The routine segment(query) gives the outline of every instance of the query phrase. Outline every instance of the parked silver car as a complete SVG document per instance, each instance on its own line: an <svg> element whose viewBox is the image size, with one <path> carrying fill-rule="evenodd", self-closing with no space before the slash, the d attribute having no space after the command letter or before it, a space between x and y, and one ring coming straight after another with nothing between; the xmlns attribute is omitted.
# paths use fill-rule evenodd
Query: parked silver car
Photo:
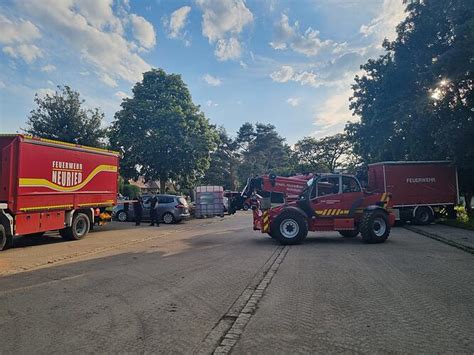
<svg viewBox="0 0 474 355"><path fill-rule="evenodd" d="M159 216L161 216L161 220L166 224L177 223L190 217L189 207L185 198L181 196L162 194L156 196L159 202L158 209ZM125 200L123 201L118 201L118 203L113 210L113 217L114 219L122 222L135 220L134 211L132 204ZM150 220L150 203L148 202L152 195L142 195L143 205L143 209L142 220L145 221Z"/></svg>

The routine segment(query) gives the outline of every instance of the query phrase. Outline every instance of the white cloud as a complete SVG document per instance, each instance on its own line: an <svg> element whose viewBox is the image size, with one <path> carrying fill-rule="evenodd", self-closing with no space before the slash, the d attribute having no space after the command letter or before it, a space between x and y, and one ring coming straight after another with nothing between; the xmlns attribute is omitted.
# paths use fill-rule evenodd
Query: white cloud
<svg viewBox="0 0 474 355"><path fill-rule="evenodd" d="M202 21L202 34L207 37L210 43L217 43L216 48L214 53L219 60L238 59L241 55L241 45L239 41L238 36L246 25L250 24L253 20L253 14L246 6L243 0L195 0L203 12Z"/></svg>
<svg viewBox="0 0 474 355"><path fill-rule="evenodd" d="M327 99L321 106L316 109L314 118L317 128L315 135L320 137L342 131L347 121L353 121L356 119L352 114L349 108L349 99L352 95L352 89L345 89L336 92Z"/></svg>
<svg viewBox="0 0 474 355"><path fill-rule="evenodd" d="M2 89L6 87L6 86L3 81L0 81L0 89Z"/></svg>
<svg viewBox="0 0 474 355"><path fill-rule="evenodd" d="M206 101L206 105L209 107L216 107L219 105L211 100L207 100L209 101Z"/></svg>
<svg viewBox="0 0 474 355"><path fill-rule="evenodd" d="M40 57L43 57L43 51L35 45L29 44L22 44L14 47L10 46L7 46L2 49L4 53L14 58L22 58L26 63L30 64Z"/></svg>
<svg viewBox="0 0 474 355"><path fill-rule="evenodd" d="M234 59L238 59L241 55L241 46L239 41L235 38L228 39L222 39L218 40L214 53L218 60L223 61Z"/></svg>
<svg viewBox="0 0 474 355"><path fill-rule="evenodd" d="M46 72L48 73L53 71L56 70L56 66L52 65L53 64L50 64L43 66L41 69L42 72Z"/></svg>
<svg viewBox="0 0 474 355"><path fill-rule="evenodd" d="M243 69L247 69L248 65L243 61L241 60L240 59L239 64Z"/></svg>
<svg viewBox="0 0 474 355"><path fill-rule="evenodd" d="M119 18L114 15L112 8L113 0L82 0L78 1L75 1L74 6L77 10L79 14L83 16L91 26L103 30L107 28L107 27L111 29L115 32L122 33L123 31L123 27L121 22Z"/></svg>
<svg viewBox="0 0 474 355"><path fill-rule="evenodd" d="M71 46L82 60L96 68L100 73L104 73L114 81L121 79L133 83L141 79L143 72L148 70L151 66L138 55L139 48L126 38L122 33L120 26L111 24L118 23L110 17L110 13L102 16L108 17L108 20L88 19L84 16L85 8L78 4L82 1L74 0L44 0L40 1L30 0L18 0L17 5L24 15L29 15L34 22L44 31L62 36L62 43ZM137 32L142 45L151 45L154 37L148 31L147 36L141 32ZM119 17L127 19L129 13L123 13L123 7ZM116 14L115 19L119 18Z"/></svg>
<svg viewBox="0 0 474 355"><path fill-rule="evenodd" d="M115 94L115 96L121 99L130 98L130 96L124 92L122 91L117 91Z"/></svg>
<svg viewBox="0 0 474 355"><path fill-rule="evenodd" d="M276 82L283 83L290 81L298 82L302 85L306 85L315 87L318 85L316 73L305 71L296 72L291 66L285 65L278 70L270 74L271 79Z"/></svg>
<svg viewBox="0 0 474 355"><path fill-rule="evenodd" d="M203 76L203 80L208 84L212 86L219 86L222 84L222 80L220 78L212 76L213 75L207 74Z"/></svg>
<svg viewBox="0 0 474 355"><path fill-rule="evenodd" d="M48 95L53 96L55 93L55 91L51 89L47 88L41 88L36 91L36 92L39 97L42 98L46 97L46 95Z"/></svg>
<svg viewBox="0 0 474 355"><path fill-rule="evenodd" d="M169 20L168 26L168 36L171 38L182 38L184 35L182 31L186 25L187 18L191 10L191 6L183 6L172 13Z"/></svg>
<svg viewBox="0 0 474 355"><path fill-rule="evenodd" d="M41 37L40 31L34 24L29 21L26 21L22 19L15 20L11 20L4 16L5 15L0 14L0 44L6 44L21 43L30 42Z"/></svg>
<svg viewBox="0 0 474 355"><path fill-rule="evenodd" d="M271 47L277 50L284 50L291 49L299 53L301 53L307 56L314 56L324 49L328 49L332 51L341 51L340 44L339 44L331 40L322 40L318 37L320 32L308 27L304 33L300 33L299 28L299 23L295 21L294 25L289 24L289 19L286 14L282 14L280 21L276 25L275 37L274 41L270 42Z"/></svg>
<svg viewBox="0 0 474 355"><path fill-rule="evenodd" d="M102 82L108 86L113 87L117 87L118 85L118 83L111 77L106 73L99 73L99 78Z"/></svg>
<svg viewBox="0 0 474 355"><path fill-rule="evenodd" d="M290 81L293 77L294 75L294 71L292 67L290 66L282 66L281 69L270 74L270 78L271 77L273 81L283 83Z"/></svg>
<svg viewBox="0 0 474 355"><path fill-rule="evenodd" d="M131 14L130 19L132 26L132 31L134 36L137 40L141 46L147 49L150 49L154 47L156 43L156 38L154 30L153 25L144 18L135 14Z"/></svg>
<svg viewBox="0 0 474 355"><path fill-rule="evenodd" d="M396 27L400 22L404 20L407 14L404 12L406 4L399 0L384 0L381 11L379 11L380 15L375 18L368 24L360 26L360 32L365 36L374 36L376 40L380 43L386 38L393 41L396 37Z"/></svg>
<svg viewBox="0 0 474 355"><path fill-rule="evenodd" d="M41 37L41 35L37 27L29 21L26 21L22 19L12 20L3 15L0 14L0 44L6 44L8 45L2 48L3 52L13 58L20 58L29 64L33 62L37 59L43 56L42 50L35 45L30 43Z"/></svg>
<svg viewBox="0 0 474 355"><path fill-rule="evenodd" d="M299 105L301 101L301 99L299 98L291 97L287 99L287 102L290 106L294 107L299 106Z"/></svg>

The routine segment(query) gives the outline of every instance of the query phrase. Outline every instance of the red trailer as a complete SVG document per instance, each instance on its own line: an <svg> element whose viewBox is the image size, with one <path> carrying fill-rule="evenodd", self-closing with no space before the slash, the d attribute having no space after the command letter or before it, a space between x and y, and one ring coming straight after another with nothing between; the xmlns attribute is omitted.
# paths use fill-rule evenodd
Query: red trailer
<svg viewBox="0 0 474 355"><path fill-rule="evenodd" d="M94 224L107 216L105 209L116 204L118 184L118 172L119 154L112 151L21 135L0 135L0 250L10 246L14 235L42 235L45 231L58 230L65 239L77 240L84 238Z"/></svg>
<svg viewBox="0 0 474 355"><path fill-rule="evenodd" d="M451 162L445 161L389 161L369 164L368 179L368 185L373 192L388 192L392 194L392 203L397 220L406 221L412 221L419 224L428 224L432 222L437 214L444 213L449 217L455 217L454 206L459 202L457 171Z"/></svg>

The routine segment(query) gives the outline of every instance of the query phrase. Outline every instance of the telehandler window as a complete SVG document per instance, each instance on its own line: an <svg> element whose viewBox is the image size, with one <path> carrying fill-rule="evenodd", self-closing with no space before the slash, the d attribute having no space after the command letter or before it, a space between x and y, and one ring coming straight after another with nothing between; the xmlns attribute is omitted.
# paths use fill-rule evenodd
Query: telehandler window
<svg viewBox="0 0 474 355"><path fill-rule="evenodd" d="M342 179L342 192L345 193L360 192L361 190L360 186L356 179L352 177L348 176L343 176Z"/></svg>
<svg viewBox="0 0 474 355"><path fill-rule="evenodd" d="M311 196L311 198L334 194L338 194L340 191L339 186L340 188L340 177L336 176L332 176L334 177L323 177L318 180L315 186L312 191Z"/></svg>

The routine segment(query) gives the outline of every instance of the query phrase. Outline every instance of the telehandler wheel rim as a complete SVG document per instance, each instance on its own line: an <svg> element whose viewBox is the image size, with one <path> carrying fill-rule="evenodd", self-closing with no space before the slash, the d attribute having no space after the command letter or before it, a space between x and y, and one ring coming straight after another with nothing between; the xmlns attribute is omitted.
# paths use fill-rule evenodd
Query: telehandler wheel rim
<svg viewBox="0 0 474 355"><path fill-rule="evenodd" d="M373 231L376 236L379 237L383 236L385 234L387 227L386 221L381 217L378 217L374 219L372 226Z"/></svg>
<svg viewBox="0 0 474 355"><path fill-rule="evenodd" d="M88 228L86 220L84 218L80 218L76 221L75 226L75 231L77 236L82 237L86 232L87 234L87 228Z"/></svg>
<svg viewBox="0 0 474 355"><path fill-rule="evenodd" d="M283 220L280 225L280 232L283 237L287 239L292 239L296 237L299 233L299 226L297 222L293 219L288 218L284 220Z"/></svg>

